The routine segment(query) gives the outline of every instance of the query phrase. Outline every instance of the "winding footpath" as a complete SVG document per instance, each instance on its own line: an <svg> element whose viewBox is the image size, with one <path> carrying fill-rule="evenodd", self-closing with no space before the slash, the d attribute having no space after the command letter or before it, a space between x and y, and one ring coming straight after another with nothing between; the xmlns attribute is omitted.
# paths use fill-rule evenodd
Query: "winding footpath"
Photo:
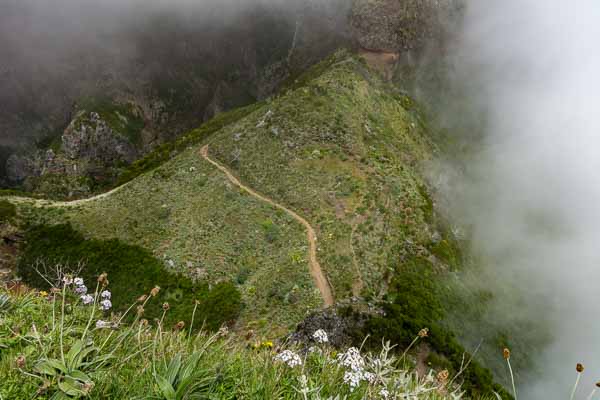
<svg viewBox="0 0 600 400"><path fill-rule="evenodd" d="M322 270L317 257L317 237L314 228L310 225L308 221L293 211L267 197L260 194L241 183L239 179L234 176L227 168L209 157L209 146L205 145L200 152L201 156L207 161L225 174L229 181L252 196L268 204L285 212L305 227L309 244L309 266L310 272L315 284L321 293L325 306L329 307L334 305L334 299L330 285Z"/></svg>

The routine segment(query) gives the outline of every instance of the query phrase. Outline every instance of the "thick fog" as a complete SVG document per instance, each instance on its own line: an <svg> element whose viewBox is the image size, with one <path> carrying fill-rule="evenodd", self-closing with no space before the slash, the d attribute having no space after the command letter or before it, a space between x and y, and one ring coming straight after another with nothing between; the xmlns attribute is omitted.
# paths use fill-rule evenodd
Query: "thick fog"
<svg viewBox="0 0 600 400"><path fill-rule="evenodd" d="M312 40L316 54L337 39L336 33L343 29L346 8L342 0L53 0L0 0L0 146L12 146L17 142L30 143L32 139L61 128L68 121L73 101L85 96L131 93L138 98L149 99L148 95L140 92L158 88L157 81L167 80L170 88L187 82L190 89L202 93L202 85L212 85L211 96L224 76L217 76L216 65L225 76L235 68L240 70L238 81L254 81L263 68L284 57L294 42L295 30L300 30L297 46ZM197 101L200 116L209 99L202 98ZM307 62L315 60L309 55L302 59ZM206 82L198 82L197 76L205 77ZM321 34L322 40L315 40Z"/></svg>
<svg viewBox="0 0 600 400"><path fill-rule="evenodd" d="M469 1L463 32L452 55L454 62L452 84L470 95L468 101L477 112L447 115L448 120L455 119L454 126L476 126L481 128L482 146L463 162L465 168L459 179L449 185L456 218L472 228L475 249L484 255L488 276L509 283L509 291L504 287L497 304L507 321L514 315L526 312L532 321L543 321L549 330L540 335L540 343L546 335L551 338L550 346L530 350L530 354L513 354L514 358L532 357L537 363L537 370L517 372L521 399L568 399L576 375L575 366L578 361L586 365L585 378L577 398L586 398L600 378L600 150L600 53L597 48L600 35L600 3L594 0L582 0L571 3L555 0L505 0L494 2ZM525 300L521 308L502 307L511 303L511 291ZM492 289L497 282L489 280L483 283ZM477 118L474 124L455 120Z"/></svg>

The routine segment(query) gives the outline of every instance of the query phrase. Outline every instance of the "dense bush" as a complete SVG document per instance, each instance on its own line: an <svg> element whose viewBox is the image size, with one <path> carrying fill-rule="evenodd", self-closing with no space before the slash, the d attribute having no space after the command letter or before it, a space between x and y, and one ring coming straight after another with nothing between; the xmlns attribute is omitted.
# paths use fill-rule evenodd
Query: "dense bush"
<svg viewBox="0 0 600 400"><path fill-rule="evenodd" d="M8 222L12 220L16 215L16 208L13 204L9 202L4 200L0 200L0 223Z"/></svg>
<svg viewBox="0 0 600 400"><path fill-rule="evenodd" d="M145 318L159 318L162 314L162 304L167 301L171 307L167 315L167 323L174 323L184 321L189 325L195 305L195 301L199 302L195 316L194 326L200 327L206 319L206 328L217 329L223 324L235 320L241 309L241 298L237 288L230 283L220 283L212 288L206 283L195 283L189 278L169 272L149 251L137 246L128 245L118 240L104 240L86 239L69 225L40 226L30 229L26 235L26 244L18 265L18 274L31 286L44 289L48 288L48 284L36 270L35 266L42 260L47 267L58 264L67 265L73 268L81 261L85 266L80 274L87 282L89 290L93 292L97 276L104 272L108 273L115 311L122 311L128 308L135 299L149 292L157 284L161 289L159 295L146 306Z"/></svg>
<svg viewBox="0 0 600 400"><path fill-rule="evenodd" d="M439 283L439 278L435 274L431 265L426 259L415 257L398 268L397 274L390 287L387 302L383 303L384 315L371 317L365 326L366 332L360 332L361 336L367 333L371 334L374 343L380 343L384 338L402 346L408 346L421 328L428 327L430 332L427 341L435 353L428 359L439 368L449 368L452 375L456 374L464 361L463 356L467 360L471 357L460 344L453 333L441 323L445 315L443 304L451 301L451 297L455 295ZM472 396L476 398L480 395L490 395L495 391L505 399L513 398L499 385L494 383L492 373L473 360L461 376L464 381L462 388Z"/></svg>

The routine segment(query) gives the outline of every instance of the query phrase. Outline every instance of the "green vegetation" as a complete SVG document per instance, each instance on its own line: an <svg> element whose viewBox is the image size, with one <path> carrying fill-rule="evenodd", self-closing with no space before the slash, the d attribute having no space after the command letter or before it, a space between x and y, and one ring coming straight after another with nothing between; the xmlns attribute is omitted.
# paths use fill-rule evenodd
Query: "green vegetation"
<svg viewBox="0 0 600 400"><path fill-rule="evenodd" d="M340 355L327 344L314 344L316 350L299 356L294 347L281 347L278 354L273 351L273 342L267 341L251 345L224 331L211 335L201 331L198 335L189 335L188 325L174 328L160 320L149 321L138 316L130 323L123 323L117 316L81 304L70 286L64 286L54 293L29 292L23 295L13 295L0 288L0 373L0 399L78 399L127 399L150 398L170 400L175 399L274 399L296 400L317 399L380 400L409 397L416 400L436 400L459 399L456 394L461 389L456 385L448 385L446 380L419 381L405 359L396 359L385 344L376 354L360 353L354 349ZM348 374L354 368L369 373L370 381L361 377L354 388L350 387ZM10 304L10 310L1 305L5 297ZM158 301L150 297L147 306ZM172 308L165 312L165 316L176 310Z"/></svg>
<svg viewBox="0 0 600 400"><path fill-rule="evenodd" d="M86 111L85 116L80 118L89 119L89 112L96 112L108 125L113 131L124 136L132 144L141 144L141 133L144 128L145 123L141 115L141 111L136 109L135 105L129 104L119 104L109 99L99 98L90 98L80 101L79 107ZM84 119L81 119L75 123L83 123Z"/></svg>
<svg viewBox="0 0 600 400"><path fill-rule="evenodd" d="M88 282L94 282L96 277L104 272L108 273L114 298L113 303L116 310L125 311L130 305L131 300L149 292L156 285L162 289L153 307L147 307L145 315L149 318L159 318L162 313L161 304L167 302L173 307L173 311L168 314L166 322L170 324L180 321L188 322L197 300L199 304L194 325L200 327L204 322L207 329L216 330L223 324L234 322L240 313L241 305L240 294L232 284L223 282L210 289L207 283L195 283L190 278L167 271L163 265L147 251L137 246L127 245L117 240L87 240L68 225L42 226L31 228L26 235L27 244L19 261L18 272L27 284L42 289L50 289L49 283L56 284L53 280L52 266L60 265L75 272L82 265L82 270L78 274Z"/></svg>
<svg viewBox="0 0 600 400"><path fill-rule="evenodd" d="M414 338L414 332L424 327L430 328L427 340L433 351L428 357L430 365L439 369L447 369L453 374L457 374L465 363L464 356L468 361L472 357L458 341L454 334L442 322L446 316L447 304L455 304L458 294L441 284L441 278L437 276L430 261L417 257L399 266L396 277L390 286L387 301L383 304L384 316L374 316L366 324L365 331L372 335L371 342L378 344L383 339L389 340L402 346L408 346ZM495 384L490 370L484 368L474 359L462 374L462 387L470 396L491 395L496 391L505 399L513 398L500 385ZM502 347L498 347L498 358L501 353Z"/></svg>
<svg viewBox="0 0 600 400"><path fill-rule="evenodd" d="M226 126L232 124L248 115L261 107L261 103L257 103L249 106L243 107L219 114L198 128L180 137L173 141L163 144L132 164L124 168L118 179L117 186L121 185L131 180L144 173L156 168L177 155L190 146L200 143L208 138L212 134Z"/></svg>
<svg viewBox="0 0 600 400"><path fill-rule="evenodd" d="M269 101L220 115L198 129L172 143L166 144L131 166L121 175L121 182L131 182L108 197L54 214L51 207L23 209L22 215L31 223L70 223L87 237L104 240L115 239L148 249L158 258L172 260L176 270L188 276L201 277L212 284L224 280L239 283L244 304L240 324L246 329L283 334L322 302L309 274L305 230L288 216L232 187L223 174L200 157L200 145L210 142L210 155L238 175L244 183L305 217L317 231L319 261L328 276L338 301L351 296L357 279L362 281L362 296L377 299L386 288L391 274L391 261L406 257L418 250L427 252L437 226L419 169L434 156L435 146L428 138L418 111L405 105L408 101L351 54L341 51L305 74L279 96Z"/></svg>
<svg viewBox="0 0 600 400"><path fill-rule="evenodd" d="M246 185L305 217L318 233L318 259L334 289L336 300L341 301L357 294L363 299L377 304L388 294L382 307L389 308L390 318L370 321L369 330L405 345L419 329L428 326L436 335L431 363L457 371L456 360L461 348L445 323L451 319L447 304L457 305L456 314L466 309L467 295L448 283L450 276L459 280L464 259L455 238L436 212L421 170L438 152L416 104L384 81L354 56L342 51L290 83L282 94L268 101L220 115L197 130L157 149L131 166L121 175L121 182L131 182L106 198L59 210L51 206L42 208L23 205L20 214L31 224L59 224L67 222L93 242L115 240L143 248L181 274L215 285L223 281L237 283L244 306L235 329L272 337L285 334L323 302L309 274L305 229L289 216L240 191L199 154L202 145L209 144L210 156L229 168ZM468 371L466 387L474 393L492 388L491 375L474 362ZM415 287L401 287L404 281ZM391 337L383 332L389 326Z"/></svg>
<svg viewBox="0 0 600 400"><path fill-rule="evenodd" d="M10 222L16 217L17 213L15 205L9 202L4 200L0 200L0 224L8 222Z"/></svg>

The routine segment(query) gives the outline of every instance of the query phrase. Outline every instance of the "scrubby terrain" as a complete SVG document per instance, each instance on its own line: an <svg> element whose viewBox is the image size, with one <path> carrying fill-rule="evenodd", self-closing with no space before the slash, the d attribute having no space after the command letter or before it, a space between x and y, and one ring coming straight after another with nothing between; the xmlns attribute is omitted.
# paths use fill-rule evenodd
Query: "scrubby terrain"
<svg viewBox="0 0 600 400"><path fill-rule="evenodd" d="M430 343L419 347L418 368L460 374L463 389L473 396L497 394L510 397L475 360L464 366L466 351L452 333L450 313L460 313L467 297L453 289L452 277L467 264L449 224L436 212L429 185L422 171L439 153L418 105L408 96L382 79L362 58L342 50L289 83L279 95L263 103L226 114L141 159L130 168L130 179L114 191L90 199L65 203L14 197L7 198L17 205L19 224L26 228L17 272L29 284L45 290L52 289L42 277L56 265L75 271L87 280L104 271L115 277L113 291L117 299L126 299L151 290L155 284L163 287L158 304L148 307L149 316L159 317L161 301L173 303L173 317L166 316L168 323L203 324L214 331L224 323L240 336L268 340L285 336L314 311L334 301L347 343L359 346L367 338L366 346L376 350L386 338L403 347L409 346L416 333L427 326L432 333ZM128 305L120 300L114 302L115 311L126 312ZM200 305L194 320L190 320L196 301Z"/></svg>

